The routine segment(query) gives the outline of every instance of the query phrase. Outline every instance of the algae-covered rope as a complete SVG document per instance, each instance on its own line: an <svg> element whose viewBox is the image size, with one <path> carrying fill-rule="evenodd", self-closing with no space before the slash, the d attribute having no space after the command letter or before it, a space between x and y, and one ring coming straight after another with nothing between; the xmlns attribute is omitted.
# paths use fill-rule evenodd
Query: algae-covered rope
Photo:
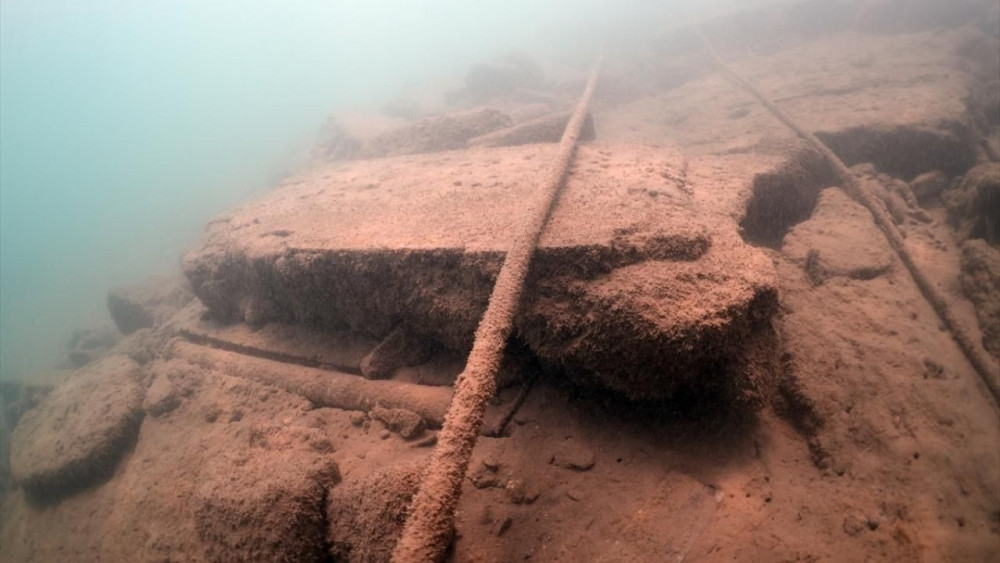
<svg viewBox="0 0 1000 563"><path fill-rule="evenodd" d="M825 159L838 178L845 192L856 201L866 207L896 253L911 275L923 295L933 308L960 348L973 366L995 401L1000 407L1000 384L998 380L1000 365L977 346L954 315L942 294L915 262L902 236L887 212L874 197L857 179L840 159L821 141L814 135L805 130L793 121L752 84L729 67L700 29L693 28L720 69L731 79L753 96L780 121L805 141Z"/></svg>
<svg viewBox="0 0 1000 563"><path fill-rule="evenodd" d="M424 479L415 497L401 537L394 551L393 560L398 563L423 563L439 561L443 558L451 539L454 514L472 451L482 425L486 404L495 393L497 372L508 337L511 333L532 256L558 194L565 182L603 61L602 54L595 63L583 94L564 131L559 147L558 157L537 199L525 213L526 220L517 232L499 273L486 311L480 322L466 367L456 382L454 395Z"/></svg>

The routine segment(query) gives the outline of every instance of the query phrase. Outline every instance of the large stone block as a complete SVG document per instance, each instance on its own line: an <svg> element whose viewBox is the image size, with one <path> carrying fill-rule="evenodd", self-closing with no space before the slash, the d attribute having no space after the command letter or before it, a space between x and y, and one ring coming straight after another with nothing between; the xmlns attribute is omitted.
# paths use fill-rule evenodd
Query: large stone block
<svg viewBox="0 0 1000 563"><path fill-rule="evenodd" d="M300 178L210 224L204 244L186 257L183 266L197 294L215 316L257 325L277 321L346 328L381 338L403 321L452 350L468 350L510 241L549 170L556 148L533 146L345 163ZM740 354L777 308L772 262L738 238L735 221L719 214L696 212L691 193L703 188L684 181L683 159L670 149L629 146L583 147L538 248L516 328L528 347L549 365L563 368L570 377L614 390L634 398L667 398L677 385L714 372ZM708 180L703 189L717 189Z"/></svg>
<svg viewBox="0 0 1000 563"><path fill-rule="evenodd" d="M109 356L70 376L53 390L39 405L24 414L13 433L11 447L11 468L13 479L33 497L45 501L57 499L109 477L122 454L137 435L143 414L142 407L143 395L139 380L139 366L129 359L121 356Z"/></svg>

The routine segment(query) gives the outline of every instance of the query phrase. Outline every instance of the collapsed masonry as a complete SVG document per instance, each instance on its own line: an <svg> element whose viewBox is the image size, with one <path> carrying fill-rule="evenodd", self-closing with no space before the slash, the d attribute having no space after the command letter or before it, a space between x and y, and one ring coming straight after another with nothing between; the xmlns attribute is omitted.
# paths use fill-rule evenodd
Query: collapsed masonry
<svg viewBox="0 0 1000 563"><path fill-rule="evenodd" d="M518 225L521 202L530 197L554 152L549 146L531 146L336 164L298 177L266 197L242 207L210 225L204 245L187 256L183 266L196 294L216 318L259 326L273 321L352 331L380 340L405 325L435 346L458 354L467 353L504 255L506 234ZM741 241L735 220L694 212L690 191L703 189L684 180L684 159L674 151L638 146L590 146L583 148L540 245L516 327L517 335L541 362L579 383L593 384L635 399L665 399L680 385L717 384L729 370L767 331L777 303L773 267L764 254ZM753 381L738 381L736 388L752 391Z"/></svg>

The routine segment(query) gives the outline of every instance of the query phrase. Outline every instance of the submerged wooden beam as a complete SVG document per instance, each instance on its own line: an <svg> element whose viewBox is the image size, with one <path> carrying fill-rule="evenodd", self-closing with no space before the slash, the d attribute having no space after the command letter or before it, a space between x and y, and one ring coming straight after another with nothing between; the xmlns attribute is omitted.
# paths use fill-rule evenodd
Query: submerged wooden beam
<svg viewBox="0 0 1000 563"><path fill-rule="evenodd" d="M369 380L359 376L322 369L293 365L267 359L249 356L192 343L178 338L171 345L173 355L197 365L276 387L304 397L317 405L348 410L369 411L376 407L407 409L421 416L430 427L438 427L442 425L452 397L452 388L421 385L389 380Z"/></svg>

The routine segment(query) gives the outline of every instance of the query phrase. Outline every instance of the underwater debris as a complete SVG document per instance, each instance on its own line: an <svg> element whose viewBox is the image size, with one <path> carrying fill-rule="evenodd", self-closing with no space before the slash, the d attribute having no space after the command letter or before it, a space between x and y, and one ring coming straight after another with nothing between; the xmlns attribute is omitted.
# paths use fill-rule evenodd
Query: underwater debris
<svg viewBox="0 0 1000 563"><path fill-rule="evenodd" d="M330 556L337 560L367 562L388 562L400 537L415 494L426 470L426 462L422 460L418 462L405 462L378 470L357 481L340 485L330 489L327 505L327 517L329 522L328 541L330 548Z"/></svg>
<svg viewBox="0 0 1000 563"><path fill-rule="evenodd" d="M242 451L224 454L210 460L198 476L199 483L195 496L194 516L198 536L202 541L207 559L213 561L266 561L293 563L323 560L326 531L326 490L340 481L339 467L330 454L303 448L303 439L285 428L267 428L257 430L264 438ZM324 437L314 430L320 440Z"/></svg>
<svg viewBox="0 0 1000 563"><path fill-rule="evenodd" d="M995 357L1000 358L1000 250L988 244L983 239L972 239L965 242L961 248L961 273L959 277L963 291L975 306L978 319L983 333L982 342L985 349Z"/></svg>
<svg viewBox="0 0 1000 563"><path fill-rule="evenodd" d="M346 410L369 411L377 405L390 408L404 408L416 413L430 424L440 427L452 395L451 388L419 385L391 380L370 380L354 375L295 365L213 349L177 339L170 347L174 355L198 366L215 369L240 377L276 387L306 398L317 405L334 407Z"/></svg>
<svg viewBox="0 0 1000 563"><path fill-rule="evenodd" d="M795 226L785 237L781 251L792 260L804 266L814 282L837 276L866 280L875 278L889 271L893 265L894 257L893 252L871 220L868 211L844 194L839 188L829 188L822 191L812 217ZM815 248L823 248L822 252L816 252Z"/></svg>
<svg viewBox="0 0 1000 563"><path fill-rule="evenodd" d="M960 241L972 238L981 238L994 245L1000 245L1000 163L984 163L973 168L967 172L959 185L945 192L942 197L948 212L948 219L955 228Z"/></svg>
<svg viewBox="0 0 1000 563"><path fill-rule="evenodd" d="M571 116L569 112L540 117L514 125L510 127L470 139L467 144L471 147L492 147L515 146L536 143L558 143ZM594 140L596 136L592 116L588 113L582 127L579 140L583 142Z"/></svg>
<svg viewBox="0 0 1000 563"><path fill-rule="evenodd" d="M425 337L416 333L406 325L400 325L391 331L361 362L360 368L362 375L369 379L384 379L390 377L395 370L401 367L414 366L428 361L434 353L434 345Z"/></svg>
<svg viewBox="0 0 1000 563"><path fill-rule="evenodd" d="M138 330L160 325L195 298L183 278L164 276L154 276L129 286L112 289L107 296L108 311L119 330L125 335L129 335Z"/></svg>
<svg viewBox="0 0 1000 563"><path fill-rule="evenodd" d="M357 158L368 159L385 157L438 152L463 148L468 140L513 125L510 116L498 110L489 108L471 110L434 117L425 118L413 123L383 133L367 141L357 153Z"/></svg>
<svg viewBox="0 0 1000 563"><path fill-rule="evenodd" d="M139 367L134 361L121 356L111 356L92 364L70 376L43 399L38 406L25 413L14 431L11 442L11 469L13 480L35 499L44 502L57 500L111 476L118 461L137 435L143 415L142 407L143 395L139 382Z"/></svg>
<svg viewBox="0 0 1000 563"><path fill-rule="evenodd" d="M938 288L929 279L923 270L917 265L903 237L893 223L888 212L875 200L870 188L855 177L840 158L816 136L803 129L747 80L732 70L715 50L706 36L698 31L699 37L719 67L739 86L755 97L770 113L819 153L835 173L845 192L869 210L876 224L907 269L923 295L931 305L969 361L992 396L995 403L1000 403L1000 381L994 371L995 363L976 347L963 325L959 322Z"/></svg>

